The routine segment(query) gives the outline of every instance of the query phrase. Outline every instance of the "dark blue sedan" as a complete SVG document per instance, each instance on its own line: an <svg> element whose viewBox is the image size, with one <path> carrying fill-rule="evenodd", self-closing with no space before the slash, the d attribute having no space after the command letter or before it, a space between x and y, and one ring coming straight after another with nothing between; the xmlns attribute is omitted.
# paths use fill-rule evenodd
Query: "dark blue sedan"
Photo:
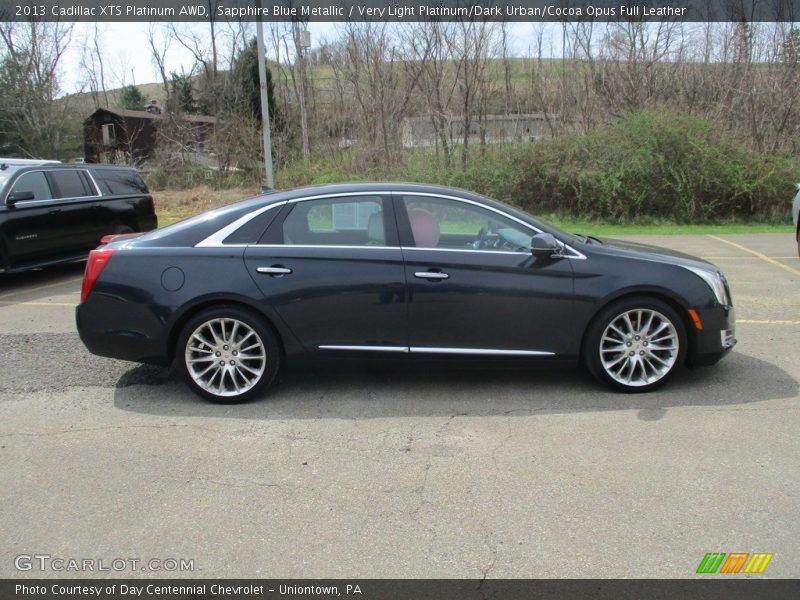
<svg viewBox="0 0 800 600"><path fill-rule="evenodd" d="M214 402L247 401L271 385L284 362L300 355L411 357L492 358L584 364L596 378L623 392L647 392L664 383L683 364L714 364L735 345L733 308L727 281L716 266L696 258L653 247L564 233L505 204L465 191L418 184L364 183L315 187L274 193L228 205L153 232L117 237L90 253L76 320L82 341L95 354L145 363L176 364L193 390Z"/></svg>

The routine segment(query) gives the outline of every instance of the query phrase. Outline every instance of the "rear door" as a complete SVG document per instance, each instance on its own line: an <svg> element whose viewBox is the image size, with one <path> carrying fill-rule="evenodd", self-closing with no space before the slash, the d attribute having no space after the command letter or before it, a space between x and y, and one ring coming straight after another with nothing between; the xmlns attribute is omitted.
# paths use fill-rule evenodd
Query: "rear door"
<svg viewBox="0 0 800 600"><path fill-rule="evenodd" d="M51 187L57 200L52 209L60 223L65 244L69 246L67 250L76 251L87 250L97 246L101 237L100 230L99 197L86 171L79 169L54 169L46 172Z"/></svg>
<svg viewBox="0 0 800 600"><path fill-rule="evenodd" d="M359 194L307 199L287 203L258 244L249 246L245 253L246 267L263 294L265 303L272 306L308 351L351 352L356 351L405 352L407 345L404 267L390 197L382 194Z"/></svg>

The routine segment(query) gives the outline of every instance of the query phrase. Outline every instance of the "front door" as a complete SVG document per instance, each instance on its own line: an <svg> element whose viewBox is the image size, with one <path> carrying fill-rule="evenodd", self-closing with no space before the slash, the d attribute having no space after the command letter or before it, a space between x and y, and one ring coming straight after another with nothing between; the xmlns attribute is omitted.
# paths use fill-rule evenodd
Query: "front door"
<svg viewBox="0 0 800 600"><path fill-rule="evenodd" d="M568 324L573 295L573 274L569 258L534 258L530 251L530 238L537 232L529 226L487 207L468 201L427 195L395 194L395 205L401 230L409 294L409 345L412 353L429 353L561 357L574 351Z"/></svg>
<svg viewBox="0 0 800 600"><path fill-rule="evenodd" d="M245 262L249 272L264 295L264 301L271 305L308 351L404 351L407 346L405 284L402 254L399 246L390 197L379 195L353 195L312 199L290 202L267 231L260 244L249 246L245 253Z"/></svg>

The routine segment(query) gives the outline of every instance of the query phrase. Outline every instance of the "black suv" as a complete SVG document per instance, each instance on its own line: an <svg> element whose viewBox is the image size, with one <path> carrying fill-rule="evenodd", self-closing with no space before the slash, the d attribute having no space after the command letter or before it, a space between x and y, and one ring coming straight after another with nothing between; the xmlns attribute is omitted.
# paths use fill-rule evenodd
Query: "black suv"
<svg viewBox="0 0 800 600"><path fill-rule="evenodd" d="M134 168L114 165L73 165L48 162L17 161L0 159L0 274L85 258L89 250L99 246L102 236L153 230L158 226L152 196L138 171Z"/></svg>

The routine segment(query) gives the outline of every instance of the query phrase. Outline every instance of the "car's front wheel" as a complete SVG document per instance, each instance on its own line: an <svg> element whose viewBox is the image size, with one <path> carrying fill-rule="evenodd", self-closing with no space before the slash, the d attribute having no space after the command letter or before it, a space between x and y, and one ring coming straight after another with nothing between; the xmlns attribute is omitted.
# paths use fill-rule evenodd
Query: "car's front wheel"
<svg viewBox="0 0 800 600"><path fill-rule="evenodd" d="M250 400L272 383L279 369L281 356L279 345L275 335L268 324L253 312L234 306L223 306L203 311L194 317L185 325L178 339L177 352L177 362L189 385L197 394L211 401L221 403L235 403Z"/></svg>
<svg viewBox="0 0 800 600"><path fill-rule="evenodd" d="M678 314L667 304L657 299L644 297L624 299L608 307L600 313L589 328L584 349L584 360L589 371L599 380L618 390L626 392L643 392L650 391L664 384L684 361L687 348L687 339L685 327Z"/></svg>

